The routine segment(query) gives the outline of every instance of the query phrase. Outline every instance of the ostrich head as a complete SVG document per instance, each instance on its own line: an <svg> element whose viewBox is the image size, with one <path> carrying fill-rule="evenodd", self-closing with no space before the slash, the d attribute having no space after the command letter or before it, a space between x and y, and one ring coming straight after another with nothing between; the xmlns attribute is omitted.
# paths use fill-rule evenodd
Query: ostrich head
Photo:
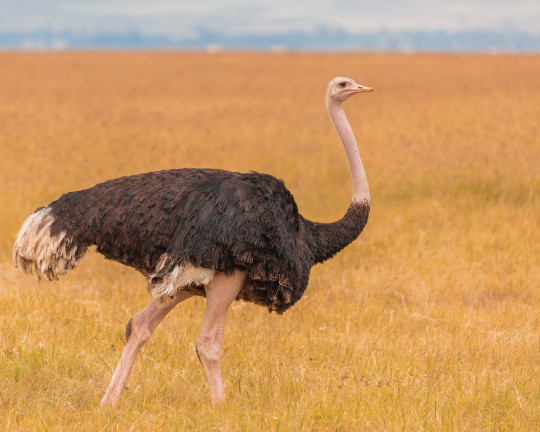
<svg viewBox="0 0 540 432"><path fill-rule="evenodd" d="M337 101L342 102L346 100L354 94L361 92L370 92L374 90L372 88L363 86L356 83L353 79L345 77L336 77L330 81L327 92L327 96L329 100L333 100Z"/></svg>

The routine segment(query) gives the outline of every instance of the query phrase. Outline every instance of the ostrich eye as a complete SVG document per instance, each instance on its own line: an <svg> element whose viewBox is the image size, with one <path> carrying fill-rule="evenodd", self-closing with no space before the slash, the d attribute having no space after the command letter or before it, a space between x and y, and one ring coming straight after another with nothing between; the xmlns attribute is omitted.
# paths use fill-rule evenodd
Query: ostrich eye
<svg viewBox="0 0 540 432"><path fill-rule="evenodd" d="M347 83L348 82L342 82L338 84L340 85L339 86L343 88L346 87Z"/></svg>

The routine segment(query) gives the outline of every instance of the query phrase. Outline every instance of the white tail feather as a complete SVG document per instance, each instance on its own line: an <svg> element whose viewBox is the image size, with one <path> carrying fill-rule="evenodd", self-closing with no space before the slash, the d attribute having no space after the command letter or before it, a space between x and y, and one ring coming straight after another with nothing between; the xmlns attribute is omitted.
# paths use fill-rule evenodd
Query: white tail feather
<svg viewBox="0 0 540 432"><path fill-rule="evenodd" d="M25 220L15 240L12 257L14 266L31 275L33 269L38 277L49 280L57 280L59 275L63 275L69 270L75 268L79 262L86 249L80 251L81 247L73 244L73 239L66 237L66 231L52 237L51 227L55 219L51 213L51 208L47 206L36 211Z"/></svg>

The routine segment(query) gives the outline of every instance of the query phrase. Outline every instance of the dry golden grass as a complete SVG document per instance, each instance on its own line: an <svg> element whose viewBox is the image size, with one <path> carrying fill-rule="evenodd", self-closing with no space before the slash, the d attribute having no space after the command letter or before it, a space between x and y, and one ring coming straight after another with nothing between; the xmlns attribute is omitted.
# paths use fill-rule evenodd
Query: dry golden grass
<svg viewBox="0 0 540 432"><path fill-rule="evenodd" d="M4 54L0 54L0 227L0 427L10 430L247 430L251 431L356 430L538 430L540 426L540 73L540 56L355 55L303 55L139 53ZM30 212L63 194L121 175L186 166L262 171L284 178L305 217L326 222L342 216L352 193L345 158L324 107L326 81L338 74L350 75L377 91L353 98L346 107L370 181L372 198L371 218L361 238L328 263L315 268L305 297L282 317L243 302L232 305L225 334L224 378L228 393L227 401L217 409L210 408L204 376L193 349L204 309L204 299L188 300L170 315L140 353L118 412L101 414L98 407L122 348L125 322L149 301L142 276L91 251L78 269L56 283L37 282L11 268L11 245L21 223Z"/></svg>

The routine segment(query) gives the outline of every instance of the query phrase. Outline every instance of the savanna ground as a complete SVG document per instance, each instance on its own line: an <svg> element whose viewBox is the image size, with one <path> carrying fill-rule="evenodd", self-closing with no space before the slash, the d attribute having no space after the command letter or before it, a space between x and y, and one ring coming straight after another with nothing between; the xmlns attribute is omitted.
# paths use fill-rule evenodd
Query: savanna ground
<svg viewBox="0 0 540 432"><path fill-rule="evenodd" d="M252 431L355 430L538 430L540 426L540 56L348 55L132 53L0 54L0 59L0 426L8 430L248 430ZM203 298L185 301L166 319L140 353L118 411L103 414L98 407L123 346L125 325L130 317L149 302L142 275L89 251L79 268L55 283L36 281L11 267L11 244L25 216L67 191L82 189L114 177L148 171L189 166L267 172L284 179L304 216L321 221L335 220L345 212L352 192L345 157L324 107L324 93L329 78L343 73L376 90L356 96L345 104L370 181L372 204L371 218L362 236L334 259L314 269L305 297L282 317L241 301L231 306L225 331L223 372L228 398L216 410L210 407L205 379L193 348L205 311Z"/></svg>

